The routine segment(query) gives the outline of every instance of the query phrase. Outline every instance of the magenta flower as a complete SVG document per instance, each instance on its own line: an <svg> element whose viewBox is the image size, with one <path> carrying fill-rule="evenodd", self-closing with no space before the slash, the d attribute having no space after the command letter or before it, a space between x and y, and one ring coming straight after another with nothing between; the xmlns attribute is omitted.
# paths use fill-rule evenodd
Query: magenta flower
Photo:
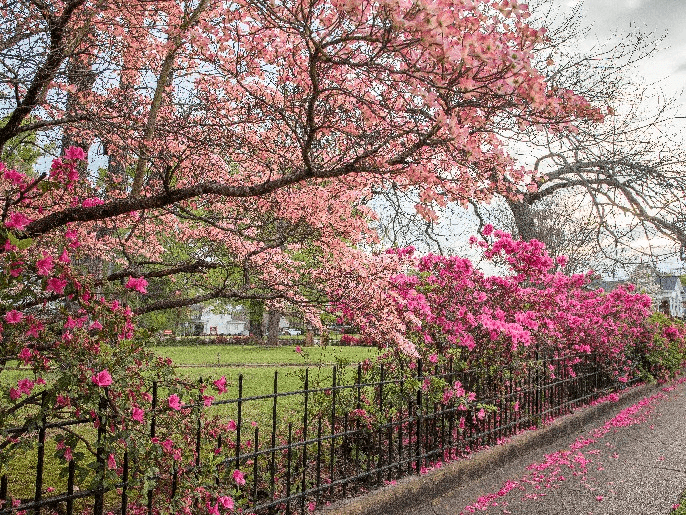
<svg viewBox="0 0 686 515"><path fill-rule="evenodd" d="M129 276L129 280L125 286L126 288L134 290L144 294L147 293L146 287L148 283L144 277L134 278Z"/></svg>
<svg viewBox="0 0 686 515"><path fill-rule="evenodd" d="M23 313L16 310L12 310L8 312L7 312L5 316L5 320L10 324L16 324L20 322L23 318Z"/></svg>
<svg viewBox="0 0 686 515"><path fill-rule="evenodd" d="M437 354L433 354L429 357L429 361L434 364L438 362L438 358Z"/></svg>
<svg viewBox="0 0 686 515"><path fill-rule="evenodd" d="M72 160L86 160L86 155L83 149L75 146L71 146L65 151L64 158Z"/></svg>
<svg viewBox="0 0 686 515"><path fill-rule="evenodd" d="M132 413L131 415L133 420L142 423L144 422L144 410L140 408L134 406L132 409Z"/></svg>
<svg viewBox="0 0 686 515"><path fill-rule="evenodd" d="M108 469L113 470L117 467L115 458L113 454L109 454L108 459Z"/></svg>
<svg viewBox="0 0 686 515"><path fill-rule="evenodd" d="M67 281L56 277L51 277L53 278L48 279L47 284L46 291L52 291L58 294L62 294L67 284Z"/></svg>
<svg viewBox="0 0 686 515"><path fill-rule="evenodd" d="M177 411L181 409L182 405L182 404L178 395L176 394L171 394L168 399L168 403L169 407Z"/></svg>
<svg viewBox="0 0 686 515"><path fill-rule="evenodd" d="M226 386L226 380L225 376L222 376L221 378L217 380L213 383L216 387L219 393L220 394L221 394L227 391Z"/></svg>
<svg viewBox="0 0 686 515"><path fill-rule="evenodd" d="M25 365L29 364L32 358L32 352L29 348L25 347L20 351L20 352L17 357L23 361Z"/></svg>
<svg viewBox="0 0 686 515"><path fill-rule="evenodd" d="M12 387L11 389L10 387L9 395L11 400L16 400L20 398L22 394L21 393L20 391Z"/></svg>
<svg viewBox="0 0 686 515"><path fill-rule="evenodd" d="M226 509L233 510L234 506L234 502L232 498L229 496L218 496L218 501L221 506Z"/></svg>
<svg viewBox="0 0 686 515"><path fill-rule="evenodd" d="M27 378L18 381L18 388L21 393L28 395L30 394L34 387L34 382Z"/></svg>
<svg viewBox="0 0 686 515"><path fill-rule="evenodd" d="M36 264L38 275L47 276L51 273L54 266L53 259L51 255L47 254L43 254L43 258L37 261Z"/></svg>
<svg viewBox="0 0 686 515"><path fill-rule="evenodd" d="M235 431L237 428L237 426L234 420L230 420L227 425L227 429L231 431Z"/></svg>
<svg viewBox="0 0 686 515"><path fill-rule="evenodd" d="M302 351L301 347L300 346L296 346L295 348L295 352L297 353L301 353Z"/></svg>
<svg viewBox="0 0 686 515"><path fill-rule="evenodd" d="M11 214L5 224L6 227L11 229L13 228L18 230L23 231L31 221L31 220L22 214L16 212Z"/></svg>
<svg viewBox="0 0 686 515"><path fill-rule="evenodd" d="M112 384L113 381L111 376L107 369L105 369L96 374L91 377L91 381L95 384L100 387L106 387Z"/></svg>
<svg viewBox="0 0 686 515"><path fill-rule="evenodd" d="M236 469L233 473L233 478L237 485L241 486L246 484L246 482L243 474L240 470Z"/></svg>

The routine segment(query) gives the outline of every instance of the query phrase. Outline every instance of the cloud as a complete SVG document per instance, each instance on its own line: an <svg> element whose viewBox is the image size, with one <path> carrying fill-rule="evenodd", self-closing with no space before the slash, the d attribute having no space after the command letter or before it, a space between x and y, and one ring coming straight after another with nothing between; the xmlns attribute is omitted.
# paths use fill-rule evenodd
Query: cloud
<svg viewBox="0 0 686 515"><path fill-rule="evenodd" d="M639 8L644 3L643 0L626 0L625 3L624 7L627 9L632 10Z"/></svg>
<svg viewBox="0 0 686 515"><path fill-rule="evenodd" d="M685 61L679 65L673 72L674 74L685 73L686 73L686 61Z"/></svg>

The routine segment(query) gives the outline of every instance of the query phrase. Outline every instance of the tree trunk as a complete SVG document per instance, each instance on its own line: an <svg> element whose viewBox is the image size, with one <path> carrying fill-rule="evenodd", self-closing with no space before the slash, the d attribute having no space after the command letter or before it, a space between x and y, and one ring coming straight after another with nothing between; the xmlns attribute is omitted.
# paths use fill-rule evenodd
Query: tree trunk
<svg viewBox="0 0 686 515"><path fill-rule="evenodd" d="M267 345L272 346L277 346L278 344L279 322L281 317L281 313L275 309L271 309L268 311L267 332Z"/></svg>
<svg viewBox="0 0 686 515"><path fill-rule="evenodd" d="M527 241L535 238L538 239L537 234L536 227L530 205L524 202L516 202L508 199L507 202L511 210L517 231L517 236L521 239Z"/></svg>
<svg viewBox="0 0 686 515"><path fill-rule="evenodd" d="M249 325L249 332L252 337L261 341L263 337L262 325L264 313L264 301L256 299L251 299L248 303Z"/></svg>

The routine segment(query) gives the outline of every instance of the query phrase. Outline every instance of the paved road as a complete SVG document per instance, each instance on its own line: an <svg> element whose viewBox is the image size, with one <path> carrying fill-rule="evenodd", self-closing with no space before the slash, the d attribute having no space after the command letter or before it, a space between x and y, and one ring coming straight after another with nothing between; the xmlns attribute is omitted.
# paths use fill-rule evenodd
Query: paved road
<svg viewBox="0 0 686 515"><path fill-rule="evenodd" d="M484 461L476 478L468 479L458 473L451 478L444 475L432 481L431 474L397 485L397 489L370 495L371 501L354 502L333 511L338 514L413 515L456 515L464 513L510 514L521 515L586 514L667 515L686 487L686 380L667 387L644 390L645 394L606 409L602 417L588 420L573 431L547 445L531 447L505 463Z"/></svg>

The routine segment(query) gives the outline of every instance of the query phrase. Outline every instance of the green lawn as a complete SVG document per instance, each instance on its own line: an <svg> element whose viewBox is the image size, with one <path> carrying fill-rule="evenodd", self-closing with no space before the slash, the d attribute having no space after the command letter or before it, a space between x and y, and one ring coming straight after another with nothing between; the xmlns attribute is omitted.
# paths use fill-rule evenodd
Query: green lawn
<svg viewBox="0 0 686 515"><path fill-rule="evenodd" d="M319 366L323 364L332 365L338 362L353 363L376 357L379 353L377 349L369 347L332 346L322 347L301 347L301 353L296 352L297 346L293 345L276 347L228 345L210 345L206 346L167 346L153 347L153 351L159 355L171 358L174 364L179 366L192 365L242 365L241 368L256 365L274 364L279 365L295 365L303 368Z"/></svg>

